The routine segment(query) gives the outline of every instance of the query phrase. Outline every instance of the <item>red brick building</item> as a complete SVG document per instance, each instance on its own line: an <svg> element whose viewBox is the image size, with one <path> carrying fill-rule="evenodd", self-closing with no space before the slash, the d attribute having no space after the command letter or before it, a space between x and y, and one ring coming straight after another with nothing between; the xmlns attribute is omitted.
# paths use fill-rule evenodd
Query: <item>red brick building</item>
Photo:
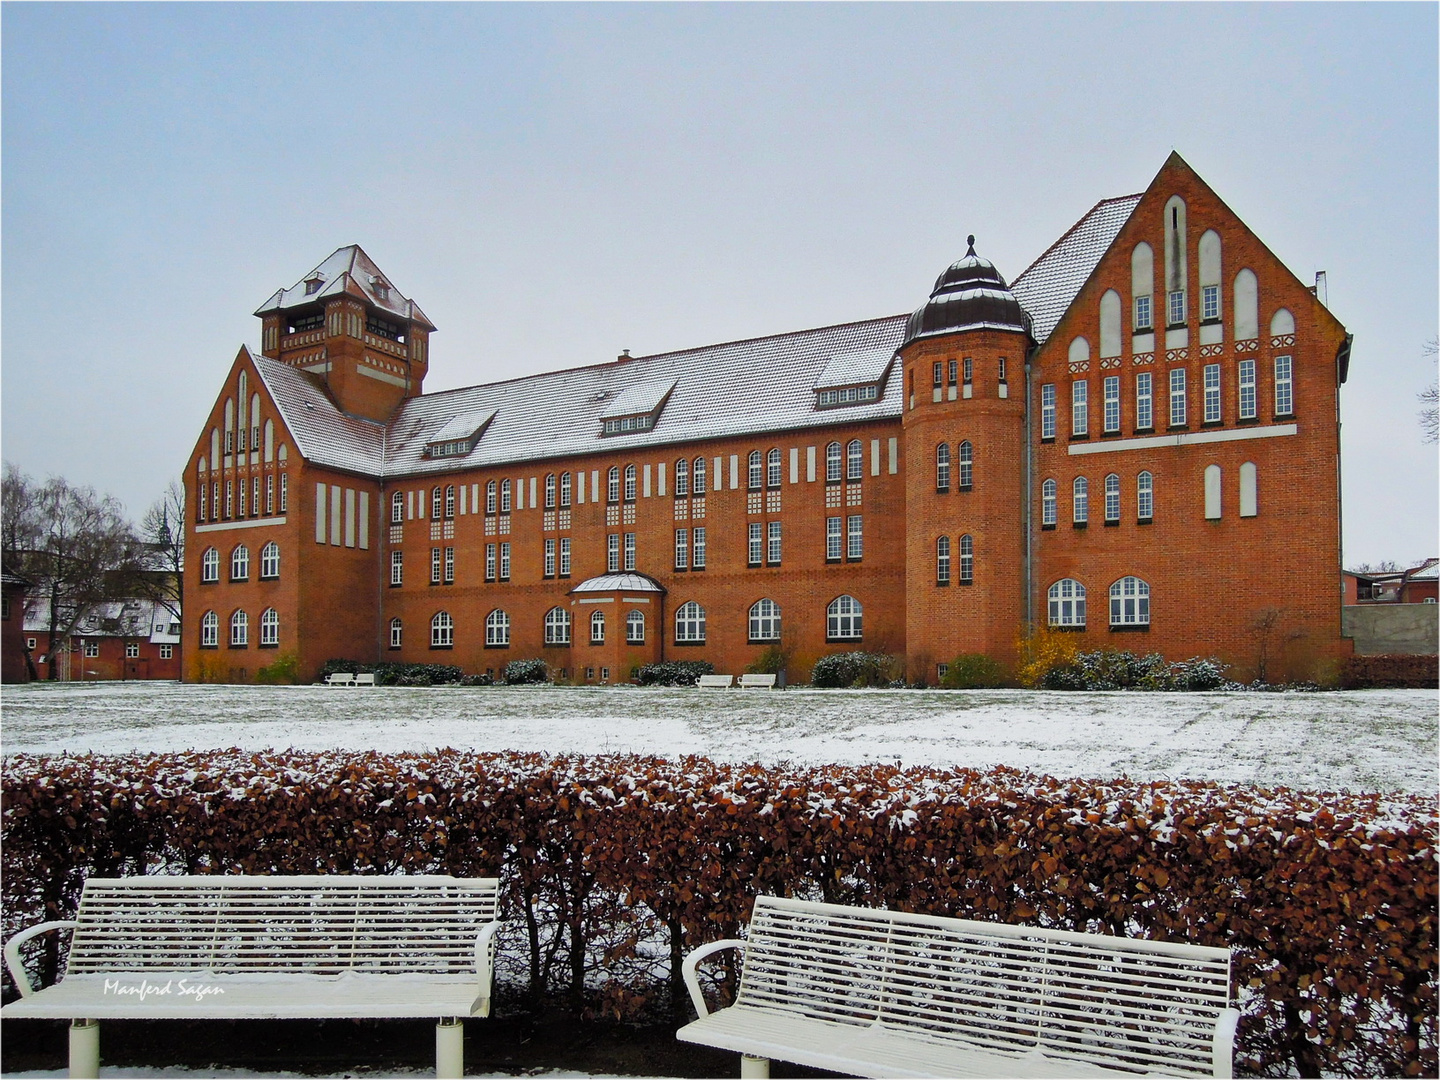
<svg viewBox="0 0 1440 1080"><path fill-rule="evenodd" d="M182 673L180 620L162 604L143 598L96 603L82 616L68 639L62 638L58 648L51 646L48 603L42 598L30 600L24 619L23 646L34 667L37 681L53 677L61 681L179 680Z"/></svg>
<svg viewBox="0 0 1440 1080"><path fill-rule="evenodd" d="M971 246L915 312L423 395L433 324L357 247L344 248L261 307L263 353L240 349L184 472L193 518L185 586L189 676L246 679L289 652L309 677L329 658L450 662L474 673L535 656L575 681L623 681L641 661L699 657L733 673L778 650L796 680L828 652L857 647L905 656L911 679L928 678L961 651L1011 658L1023 626L1042 623L1079 635L1085 646L1221 656L1245 672L1257 648L1257 626L1283 623L1293 672L1309 674L1349 648L1340 638L1339 388L1345 378L1351 340L1313 288L1298 280L1176 154L1142 194L1101 201L1011 284ZM1273 554L1285 551L1285 591L1273 586Z"/></svg>

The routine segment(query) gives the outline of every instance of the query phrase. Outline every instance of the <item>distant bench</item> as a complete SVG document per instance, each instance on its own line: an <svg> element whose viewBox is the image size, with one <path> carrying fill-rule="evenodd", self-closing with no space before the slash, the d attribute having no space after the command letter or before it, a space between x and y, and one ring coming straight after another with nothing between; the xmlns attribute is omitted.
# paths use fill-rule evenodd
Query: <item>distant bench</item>
<svg viewBox="0 0 1440 1080"><path fill-rule="evenodd" d="M499 879L438 876L157 876L86 880L75 920L45 922L14 935L4 948L4 959L22 998L3 1007L4 1018L70 1019L70 1076L96 1078L99 1066L99 1019L192 1019L437 1018L436 1063L438 1077L460 1077L463 1071L463 1017L489 1015ZM37 991L31 986L19 947L38 934L68 928L73 930L66 971L56 985Z"/></svg>
<svg viewBox="0 0 1440 1080"><path fill-rule="evenodd" d="M777 674L743 674L739 676L738 685L742 688L761 688L772 689L776 687L777 681Z"/></svg>
<svg viewBox="0 0 1440 1080"><path fill-rule="evenodd" d="M350 687L367 686L374 687L376 683L374 673L361 673L337 672L326 676L322 683L327 686L341 686Z"/></svg>
<svg viewBox="0 0 1440 1080"><path fill-rule="evenodd" d="M733 681L733 676L729 675L702 675L698 677L697 686L704 688L727 688L731 686Z"/></svg>

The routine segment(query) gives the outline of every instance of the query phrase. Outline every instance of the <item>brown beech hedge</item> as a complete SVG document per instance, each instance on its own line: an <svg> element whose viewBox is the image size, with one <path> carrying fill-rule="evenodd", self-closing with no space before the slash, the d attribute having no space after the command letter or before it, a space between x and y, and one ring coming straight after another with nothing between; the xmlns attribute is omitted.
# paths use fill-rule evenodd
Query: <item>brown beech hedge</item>
<svg viewBox="0 0 1440 1080"><path fill-rule="evenodd" d="M1340 684L1343 689L1386 688L1435 688L1440 680L1440 657L1433 655L1382 654L1346 657L1341 665Z"/></svg>
<svg viewBox="0 0 1440 1080"><path fill-rule="evenodd" d="M1236 952L1235 990L1243 1011L1237 1066L1243 1071L1269 1075L1436 1075L1437 799L1229 787L1202 783L1060 780L1013 771L730 765L697 758L558 757L524 754L251 753L232 751L156 755L5 758L3 782L4 931L72 914L85 876L154 873L499 873L507 884L508 984L520 993L573 995L575 1006L623 1017L680 999L678 960L686 949L739 930L757 893L771 892L983 919L1228 946Z"/></svg>

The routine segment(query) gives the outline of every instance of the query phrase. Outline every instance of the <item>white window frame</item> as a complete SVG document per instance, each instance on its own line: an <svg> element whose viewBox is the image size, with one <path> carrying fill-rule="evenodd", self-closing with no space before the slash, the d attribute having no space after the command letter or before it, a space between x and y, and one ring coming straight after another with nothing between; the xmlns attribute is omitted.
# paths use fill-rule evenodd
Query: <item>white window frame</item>
<svg viewBox="0 0 1440 1080"><path fill-rule="evenodd" d="M513 494L512 481L508 478L502 480L500 484L500 514L507 514L511 513L513 504L512 498Z"/></svg>
<svg viewBox="0 0 1440 1080"><path fill-rule="evenodd" d="M486 545L485 581L489 582L495 582L497 574L497 544L491 543Z"/></svg>
<svg viewBox="0 0 1440 1080"><path fill-rule="evenodd" d="M636 557L636 533L627 531L624 535L623 546L623 567L625 571L635 571L637 562Z"/></svg>
<svg viewBox="0 0 1440 1080"><path fill-rule="evenodd" d="M486 485L485 515L490 516L496 515L497 510L497 484L495 480L489 480Z"/></svg>
<svg viewBox="0 0 1440 1080"><path fill-rule="evenodd" d="M218 614L213 611L207 611L202 617L200 627L200 644L202 648L218 648Z"/></svg>
<svg viewBox="0 0 1440 1080"><path fill-rule="evenodd" d="M863 557L863 515L848 515L846 530L846 561L860 561Z"/></svg>
<svg viewBox="0 0 1440 1080"><path fill-rule="evenodd" d="M603 644L606 636L606 622L604 612L598 609L592 612L590 619L590 645L596 645Z"/></svg>
<svg viewBox="0 0 1440 1080"><path fill-rule="evenodd" d="M689 493L689 460L686 458L676 459L674 466L674 496L679 497L687 497Z"/></svg>
<svg viewBox="0 0 1440 1080"><path fill-rule="evenodd" d="M1237 367L1238 393L1238 417L1243 420L1256 418L1258 409L1257 378L1257 364L1254 358L1239 360Z"/></svg>
<svg viewBox="0 0 1440 1080"><path fill-rule="evenodd" d="M238 610L232 613L229 624L229 643L231 647L248 647L248 630L249 624L248 613L243 610Z"/></svg>
<svg viewBox="0 0 1440 1080"><path fill-rule="evenodd" d="M936 584L942 586L950 584L951 576L951 538L943 535L936 538Z"/></svg>
<svg viewBox="0 0 1440 1080"><path fill-rule="evenodd" d="M826 519L826 546L825 557L828 562L840 562L843 558L843 518L839 516L833 516Z"/></svg>
<svg viewBox="0 0 1440 1080"><path fill-rule="evenodd" d="M173 645L169 644L161 644L159 647L159 659L164 660L169 660L173 659Z"/></svg>
<svg viewBox="0 0 1440 1080"><path fill-rule="evenodd" d="M440 547L433 547L430 549L431 557L431 561L430 584L435 585L440 584L442 579L443 557Z"/></svg>
<svg viewBox="0 0 1440 1080"><path fill-rule="evenodd" d="M1072 436L1078 436L1088 435L1088 380L1077 380L1072 383Z"/></svg>
<svg viewBox="0 0 1440 1080"><path fill-rule="evenodd" d="M638 609L631 609L626 616L626 643L630 645L643 645L645 641L645 617L643 612Z"/></svg>
<svg viewBox="0 0 1440 1080"><path fill-rule="evenodd" d="M262 613L260 620L260 645L270 647L279 646L279 615L275 608L267 608Z"/></svg>
<svg viewBox="0 0 1440 1080"><path fill-rule="evenodd" d="M1075 478L1072 484L1072 523L1077 524L1088 524L1088 481L1086 477L1080 476Z"/></svg>
<svg viewBox="0 0 1440 1080"><path fill-rule="evenodd" d="M689 569L689 532L688 528L675 529L674 567L677 571Z"/></svg>
<svg viewBox="0 0 1440 1080"><path fill-rule="evenodd" d="M1103 432L1108 433L1116 433L1120 431L1120 376L1106 376L1103 380L1102 388L1103 396Z"/></svg>
<svg viewBox="0 0 1440 1080"><path fill-rule="evenodd" d="M675 616L675 643L704 643L706 639L706 616L705 609L695 601L688 601L677 609Z"/></svg>
<svg viewBox="0 0 1440 1080"><path fill-rule="evenodd" d="M620 500L620 471L618 466L611 466L607 472L607 504L618 504Z"/></svg>
<svg viewBox="0 0 1440 1080"><path fill-rule="evenodd" d="M778 521L767 522L767 539L766 560L769 565L780 565L782 553L782 523Z"/></svg>
<svg viewBox="0 0 1440 1080"><path fill-rule="evenodd" d="M1205 423L1219 423L1222 418L1221 393L1221 366L1217 363L1205 365L1202 372L1203 386L1203 415Z"/></svg>
<svg viewBox="0 0 1440 1080"><path fill-rule="evenodd" d="M444 547L444 584L452 584L455 580L455 548L451 546Z"/></svg>
<svg viewBox="0 0 1440 1080"><path fill-rule="evenodd" d="M1048 625L1052 627L1075 627L1084 628L1086 624L1086 591L1084 585L1072 578L1064 578L1052 584L1047 592Z"/></svg>
<svg viewBox="0 0 1440 1080"><path fill-rule="evenodd" d="M1109 590L1110 604L1110 626L1148 626L1150 622L1149 602L1150 594L1148 583L1132 575L1124 577L1113 583Z"/></svg>
<svg viewBox="0 0 1440 1080"><path fill-rule="evenodd" d="M1120 477L1113 473L1106 476L1104 482L1104 506L1105 522L1110 523L1118 523L1120 519Z"/></svg>
<svg viewBox="0 0 1440 1080"><path fill-rule="evenodd" d="M1151 294L1134 297L1134 332L1153 331L1153 311Z"/></svg>
<svg viewBox="0 0 1440 1080"><path fill-rule="evenodd" d="M948 492L950 488L951 472L951 451L948 442L942 442L936 446L936 486L937 492Z"/></svg>
<svg viewBox="0 0 1440 1080"><path fill-rule="evenodd" d="M843 481L843 447L837 440L828 444L826 448L826 483L834 483Z"/></svg>
<svg viewBox="0 0 1440 1080"><path fill-rule="evenodd" d="M1146 470L1140 472L1137 476L1137 519L1143 521L1153 520L1153 474Z"/></svg>
<svg viewBox="0 0 1440 1080"><path fill-rule="evenodd" d="M827 641L855 641L863 639L863 607L857 599L846 593L834 599L826 608L826 631Z"/></svg>
<svg viewBox="0 0 1440 1080"><path fill-rule="evenodd" d="M763 564L763 527L761 522L749 522L747 528L747 566L756 567Z"/></svg>
<svg viewBox="0 0 1440 1080"><path fill-rule="evenodd" d="M1171 428L1184 427L1187 422L1188 413L1187 390L1187 370L1183 368L1176 368L1169 371L1169 424Z"/></svg>
<svg viewBox="0 0 1440 1080"><path fill-rule="evenodd" d="M959 553L958 582L962 585L972 584L974 579L974 549L973 538L967 534L961 536L958 543Z"/></svg>
<svg viewBox="0 0 1440 1080"><path fill-rule="evenodd" d="M544 638L546 646L562 646L571 644L571 618L569 613L566 609L556 606L547 611L544 622Z"/></svg>
<svg viewBox="0 0 1440 1080"><path fill-rule="evenodd" d="M545 509L552 509L556 508L557 498L557 479L555 474L550 473L545 476L544 485L544 503Z"/></svg>
<svg viewBox="0 0 1440 1080"><path fill-rule="evenodd" d="M1291 416L1294 411L1293 386L1293 361L1290 355L1274 357L1274 396L1276 416Z"/></svg>
<svg viewBox="0 0 1440 1080"><path fill-rule="evenodd" d="M511 577L511 544L507 542L499 542L499 581L508 582Z"/></svg>
<svg viewBox="0 0 1440 1080"><path fill-rule="evenodd" d="M573 484L572 474L568 471L561 473L560 480L560 491L559 504L561 509L567 509L572 506Z"/></svg>
<svg viewBox="0 0 1440 1080"><path fill-rule="evenodd" d="M767 452L766 471L766 488L771 489L777 489L781 487L782 481L782 456L779 448L772 448Z"/></svg>
<svg viewBox="0 0 1440 1080"><path fill-rule="evenodd" d="M781 635L781 608L772 599L762 598L752 605L748 613L748 637L750 642L780 641Z"/></svg>
<svg viewBox="0 0 1440 1080"><path fill-rule="evenodd" d="M1143 372L1136 375L1136 430L1152 430L1154 425L1153 406L1153 375L1149 372Z"/></svg>
<svg viewBox="0 0 1440 1080"><path fill-rule="evenodd" d="M607 534L607 573L618 573L620 568L620 534Z"/></svg>
<svg viewBox="0 0 1440 1080"><path fill-rule="evenodd" d="M964 440L958 444L956 453L957 469L957 490L962 491L970 490L973 485L973 464L974 456L972 443L968 440Z"/></svg>
<svg viewBox="0 0 1440 1080"><path fill-rule="evenodd" d="M747 460L747 490L752 491L761 490L763 486L764 474L762 455L759 450L752 450L749 454Z"/></svg>
<svg viewBox="0 0 1440 1080"><path fill-rule="evenodd" d="M557 555L557 546L555 538L545 538L543 546L543 577L552 578L556 575Z"/></svg>
<svg viewBox="0 0 1440 1080"><path fill-rule="evenodd" d="M1058 483L1052 478L1048 478L1042 484L1042 525L1049 526L1056 526L1058 519Z"/></svg>
<svg viewBox="0 0 1440 1080"><path fill-rule="evenodd" d="M624 492L623 497L625 502L634 502L637 497L637 467L633 464L627 464L624 471Z"/></svg>
<svg viewBox="0 0 1440 1080"><path fill-rule="evenodd" d="M491 611L486 617L485 630L485 641L486 647L493 648L508 647L510 643L510 619L507 612L498 608Z"/></svg>
<svg viewBox="0 0 1440 1080"><path fill-rule="evenodd" d="M82 639L82 655L86 658L98 658L100 654L100 644L99 639L88 639Z"/></svg>
<svg viewBox="0 0 1440 1080"><path fill-rule="evenodd" d="M1202 322L1218 322L1220 318L1220 288L1218 284L1202 285L1202 303L1201 318Z"/></svg>
<svg viewBox="0 0 1440 1080"><path fill-rule="evenodd" d="M260 569L260 579L265 580L271 580L278 579L280 575L280 547L275 541L269 541L261 548Z"/></svg>
<svg viewBox="0 0 1440 1080"><path fill-rule="evenodd" d="M454 642L454 621L447 611L439 611L431 619L431 647L452 647Z"/></svg>
<svg viewBox="0 0 1440 1080"><path fill-rule="evenodd" d="M391 649L398 649L402 647L403 637L403 624L401 618L395 617L390 620L389 627L390 636L389 641L389 645Z"/></svg>
<svg viewBox="0 0 1440 1080"><path fill-rule="evenodd" d="M403 523L404 517L404 493L401 491L396 491L392 494L391 507L391 523L396 524Z"/></svg>
<svg viewBox="0 0 1440 1080"><path fill-rule="evenodd" d="M571 537L561 537L559 544L559 576L563 578L569 577L571 572Z"/></svg>
<svg viewBox="0 0 1440 1080"><path fill-rule="evenodd" d="M137 659L139 656L139 642L126 642L125 647L125 657L128 659Z"/></svg>
<svg viewBox="0 0 1440 1080"><path fill-rule="evenodd" d="M232 551L231 558L231 581L247 581L249 577L249 551L247 545L237 545Z"/></svg>
<svg viewBox="0 0 1440 1080"><path fill-rule="evenodd" d="M1168 293L1167 326L1178 327L1186 324L1186 301L1185 290L1173 290Z"/></svg>
<svg viewBox="0 0 1440 1080"><path fill-rule="evenodd" d="M692 474L691 495L697 497L705 495L707 490L707 469L705 457L698 457L693 461Z"/></svg>
<svg viewBox="0 0 1440 1080"><path fill-rule="evenodd" d="M863 477L863 445L861 439L853 439L847 444L846 455L846 480L852 482L859 482Z"/></svg>
<svg viewBox="0 0 1440 1080"><path fill-rule="evenodd" d="M210 547L203 552L201 559L201 583L216 583L220 580L218 548Z"/></svg>
<svg viewBox="0 0 1440 1080"><path fill-rule="evenodd" d="M691 570L704 570L706 565L706 558L707 540L705 527L696 527L692 528L691 563Z"/></svg>
<svg viewBox="0 0 1440 1080"><path fill-rule="evenodd" d="M1041 385L1041 438L1046 439L1054 439L1056 435L1056 388L1054 383Z"/></svg>

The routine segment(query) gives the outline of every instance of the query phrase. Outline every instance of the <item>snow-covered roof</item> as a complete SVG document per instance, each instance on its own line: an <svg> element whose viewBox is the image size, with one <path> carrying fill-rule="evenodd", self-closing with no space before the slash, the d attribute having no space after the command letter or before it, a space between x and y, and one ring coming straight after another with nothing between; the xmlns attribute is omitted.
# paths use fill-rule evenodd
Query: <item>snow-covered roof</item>
<svg viewBox="0 0 1440 1080"><path fill-rule="evenodd" d="M652 382L632 384L608 399L600 415L602 420L653 413L663 403L676 385L676 379L658 379Z"/></svg>
<svg viewBox="0 0 1440 1080"><path fill-rule="evenodd" d="M1010 289L1032 319L1031 333L1037 343L1045 342L1118 234L1143 196L1136 194L1100 201L1015 280Z"/></svg>
<svg viewBox="0 0 1440 1080"><path fill-rule="evenodd" d="M894 348L876 348L829 357L813 383L813 389L818 390L877 383L884 376L894 356Z"/></svg>
<svg viewBox="0 0 1440 1080"><path fill-rule="evenodd" d="M458 414L437 431L430 442L440 442L472 438L492 420L495 414L493 410L490 411L466 412Z"/></svg>
<svg viewBox="0 0 1440 1080"><path fill-rule="evenodd" d="M431 330L435 329L418 305L401 295L358 244L339 248L292 287L278 290L254 313L258 316L271 311L291 309L347 293L358 297L401 318L421 322Z"/></svg>
<svg viewBox="0 0 1440 1080"><path fill-rule="evenodd" d="M176 643L180 638L170 633L172 622L177 621L163 605L149 599L132 598L95 603L89 606L75 627L73 634L85 637L144 637L159 643ZM48 633L50 629L49 597L37 597L27 608L23 623L24 632Z"/></svg>
<svg viewBox="0 0 1440 1080"><path fill-rule="evenodd" d="M323 466L375 476L384 475L386 428L383 424L341 412L335 405L318 377L274 360L256 356L253 360L258 373L281 412L302 456L309 461ZM456 414L448 411L440 424L447 423ZM417 448L417 454L425 450L423 440Z"/></svg>
<svg viewBox="0 0 1440 1080"><path fill-rule="evenodd" d="M609 592L621 591L628 592L643 592L666 593L666 589L647 575L631 572L598 575L584 581L570 590L570 594Z"/></svg>
<svg viewBox="0 0 1440 1080"><path fill-rule="evenodd" d="M1437 580L1440 576L1440 559L1430 558L1424 564L1409 571L1406 577L1407 581Z"/></svg>

